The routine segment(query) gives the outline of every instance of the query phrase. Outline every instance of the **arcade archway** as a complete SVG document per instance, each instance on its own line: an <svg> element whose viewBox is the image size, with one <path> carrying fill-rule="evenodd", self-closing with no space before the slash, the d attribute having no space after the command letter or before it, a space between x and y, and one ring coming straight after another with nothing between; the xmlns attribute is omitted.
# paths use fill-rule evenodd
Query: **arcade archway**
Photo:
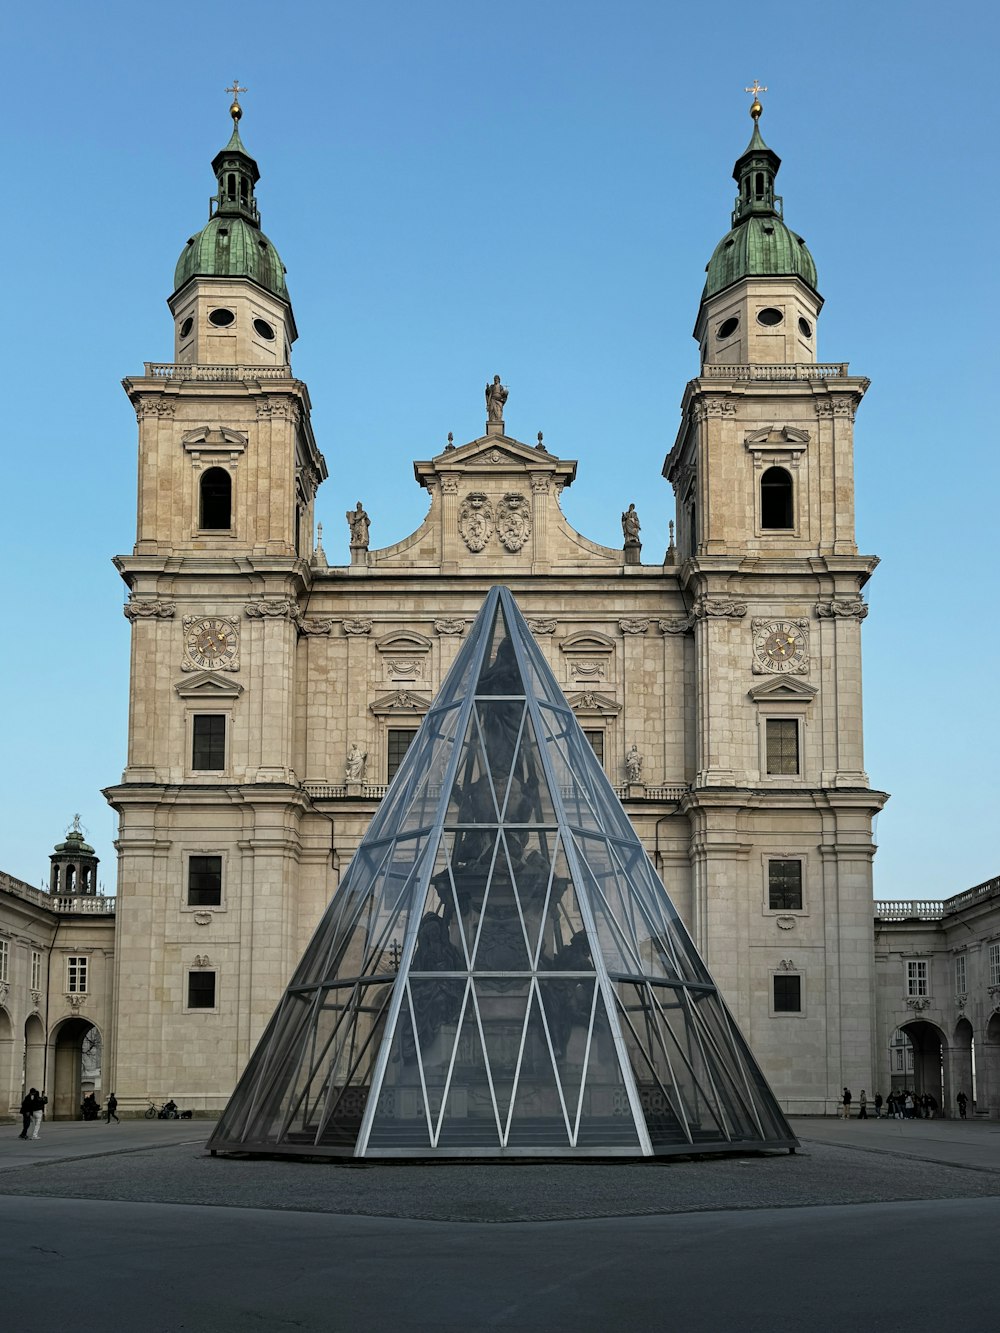
<svg viewBox="0 0 1000 1333"><path fill-rule="evenodd" d="M901 1030L909 1038L913 1051L913 1090L919 1097L928 1094L934 1097L940 1108L948 1108L951 1101L945 1056L949 1049L947 1038L940 1028L926 1020L920 1019L903 1025Z"/></svg>
<svg viewBox="0 0 1000 1333"><path fill-rule="evenodd" d="M46 1059L44 1026L37 1014L32 1014L26 1019L24 1030L24 1058L22 1088L24 1093L33 1087L41 1091L45 1087L46 1077Z"/></svg>
<svg viewBox="0 0 1000 1333"><path fill-rule="evenodd" d="M74 1017L65 1019L54 1028L50 1040L50 1113L54 1119L78 1119L82 1099L85 1068L85 1055L93 1049L94 1039L91 1034L95 1032L99 1047L100 1031L87 1019ZM92 1080L88 1079L88 1091L94 1086Z"/></svg>
<svg viewBox="0 0 1000 1333"><path fill-rule="evenodd" d="M0 1008L0 1113L4 1113L16 1103L16 1090L13 1085L14 1073L14 1053L13 1028L9 1017L5 1009Z"/></svg>

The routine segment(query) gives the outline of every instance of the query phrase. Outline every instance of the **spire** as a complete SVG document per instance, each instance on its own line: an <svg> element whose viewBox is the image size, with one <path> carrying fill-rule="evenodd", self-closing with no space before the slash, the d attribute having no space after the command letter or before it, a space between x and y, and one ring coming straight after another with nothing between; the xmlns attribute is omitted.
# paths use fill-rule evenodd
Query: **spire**
<svg viewBox="0 0 1000 1333"><path fill-rule="evenodd" d="M211 202L215 206L209 217L239 215L259 227L259 215L253 190L260 176L256 162L246 150L239 133L239 123L243 113L238 98L240 93L248 90L234 79L232 87L224 90L234 96L229 109L233 122L233 129L229 142L213 159L212 166L217 178L218 192Z"/></svg>
<svg viewBox="0 0 1000 1333"><path fill-rule="evenodd" d="M780 158L765 143L760 133L759 122L763 109L757 94L768 91L755 80L753 86L745 90L754 96L749 112L754 126L752 136L747 148L735 164L733 175L738 184L739 191L732 217L732 226L751 216L782 216L782 201L775 193L774 187L776 174L780 166Z"/></svg>

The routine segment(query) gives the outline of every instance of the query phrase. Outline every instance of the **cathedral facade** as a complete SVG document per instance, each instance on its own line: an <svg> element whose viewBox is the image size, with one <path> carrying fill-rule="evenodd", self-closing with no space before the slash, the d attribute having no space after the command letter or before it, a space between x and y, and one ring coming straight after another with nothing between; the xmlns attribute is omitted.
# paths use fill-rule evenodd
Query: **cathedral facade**
<svg viewBox="0 0 1000 1333"><path fill-rule="evenodd" d="M871 1087L875 1068L872 819L887 798L869 785L862 756L861 591L878 561L857 551L854 528L853 426L868 381L817 355L821 305L814 262L801 238L786 225L774 183L780 159L762 140L754 101L752 138L733 171L739 190L729 229L712 256L695 328L701 371L682 391L680 427L663 469L676 499L677 537L663 560L645 560L634 508L622 515L623 547L606 548L572 529L559 503L578 466L508 432L505 389L498 375L486 385L483 435L413 463L430 508L419 530L387 548L371 549L363 506L350 510L351 564L331 567L315 534L314 498L328 471L311 426L309 392L290 365L297 331L279 254L259 225L256 164L242 143L236 102L232 137L212 162L218 186L210 222L183 246L170 299L175 356L123 381L138 418L138 524L134 548L115 562L128 588L132 641L127 768L106 796L120 817L111 1079L125 1111L168 1096L206 1113L222 1109L490 587L509 587L785 1111L830 1112L844 1086Z"/></svg>

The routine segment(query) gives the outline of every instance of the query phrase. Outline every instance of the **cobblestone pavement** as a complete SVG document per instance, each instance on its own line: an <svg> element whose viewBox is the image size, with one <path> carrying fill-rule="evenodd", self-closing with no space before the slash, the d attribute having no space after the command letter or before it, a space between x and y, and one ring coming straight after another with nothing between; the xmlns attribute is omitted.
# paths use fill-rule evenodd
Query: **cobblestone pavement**
<svg viewBox="0 0 1000 1333"><path fill-rule="evenodd" d="M802 1120L794 1124L803 1144L799 1152L738 1157L630 1162L360 1163L212 1158L203 1149L207 1126L129 1122L118 1128L77 1124L52 1124L37 1145L18 1142L15 1129L0 1139L0 1195L205 1205L458 1222L516 1222L914 1200L976 1199L1000 1196L1000 1125L945 1122L864 1125Z"/></svg>

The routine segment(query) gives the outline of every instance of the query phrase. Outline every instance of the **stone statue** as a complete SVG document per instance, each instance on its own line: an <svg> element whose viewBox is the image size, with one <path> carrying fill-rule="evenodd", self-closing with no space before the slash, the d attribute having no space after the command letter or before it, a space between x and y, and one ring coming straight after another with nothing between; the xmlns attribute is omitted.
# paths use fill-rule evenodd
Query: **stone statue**
<svg viewBox="0 0 1000 1333"><path fill-rule="evenodd" d="M625 763L628 782L633 784L642 782L642 769L643 759L634 742L631 748L626 754Z"/></svg>
<svg viewBox="0 0 1000 1333"><path fill-rule="evenodd" d="M503 409L508 397L508 389L500 383L500 375L495 375L492 384L487 384L485 390L485 396L488 413L488 422L503 422Z"/></svg>
<svg viewBox="0 0 1000 1333"><path fill-rule="evenodd" d="M347 782L360 782L364 781L367 757L367 753L360 750L358 743L354 742L348 755L345 767Z"/></svg>
<svg viewBox="0 0 1000 1333"><path fill-rule="evenodd" d="M625 547L639 546L641 544L639 535L640 529L640 521L633 502L626 511L622 513L621 520Z"/></svg>
<svg viewBox="0 0 1000 1333"><path fill-rule="evenodd" d="M358 548L367 549L369 545L369 534L370 520L359 499L355 510L347 512L345 516L350 529L350 548Z"/></svg>

